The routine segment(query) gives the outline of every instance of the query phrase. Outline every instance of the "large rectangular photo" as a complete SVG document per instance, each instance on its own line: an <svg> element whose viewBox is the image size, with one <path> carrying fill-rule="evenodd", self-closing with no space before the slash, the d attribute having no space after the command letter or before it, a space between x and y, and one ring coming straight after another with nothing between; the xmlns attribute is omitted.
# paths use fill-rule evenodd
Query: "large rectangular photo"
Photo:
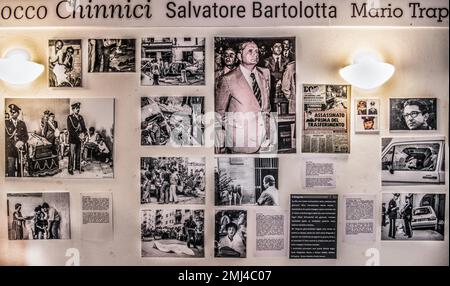
<svg viewBox="0 0 450 286"><path fill-rule="evenodd" d="M382 147L381 160L381 177L383 186L398 185L412 185L435 184L445 184L445 137L384 137L381 142Z"/></svg>
<svg viewBox="0 0 450 286"><path fill-rule="evenodd" d="M185 96L183 97L169 96L171 97L141 97L141 145L163 145L179 147L180 146L200 146L204 145L204 97Z"/></svg>
<svg viewBox="0 0 450 286"><path fill-rule="evenodd" d="M152 209L150 210L141 210L141 257L204 257L204 210L188 209Z"/></svg>
<svg viewBox="0 0 450 286"><path fill-rule="evenodd" d="M55 99L45 98L5 98L5 105L5 158L5 173L7 177L42 177L65 178L113 178L114 124L114 99L110 98L76 99L61 98Z"/></svg>
<svg viewBox="0 0 450 286"><path fill-rule="evenodd" d="M48 72L49 87L82 87L82 41L80 40L56 39L54 40L49 40L48 44L49 52L49 67Z"/></svg>
<svg viewBox="0 0 450 286"><path fill-rule="evenodd" d="M278 173L278 167L279 165L278 158L261 158L239 157L222 157L216 158L215 175L215 205L231 206L232 205L250 205L279 206Z"/></svg>
<svg viewBox="0 0 450 286"><path fill-rule="evenodd" d="M384 193L382 199L382 223L381 240L403 240L443 241L445 230L445 194L427 193Z"/></svg>
<svg viewBox="0 0 450 286"><path fill-rule="evenodd" d="M205 158L179 157L146 157L141 159L141 204L205 204Z"/></svg>
<svg viewBox="0 0 450 286"><path fill-rule="evenodd" d="M295 37L254 37L250 38L230 37L215 37L215 107L216 117L215 140L215 154L286 153L296 153L296 84Z"/></svg>
<svg viewBox="0 0 450 286"><path fill-rule="evenodd" d="M183 85L205 85L205 38L191 37L150 37L148 38L143 38L141 44L141 85L145 86L162 85L168 86Z"/></svg>
<svg viewBox="0 0 450 286"><path fill-rule="evenodd" d="M35 240L58 239L71 239L70 222L70 194L67 192L47 192L43 193L7 193L8 231L10 240Z"/></svg>
<svg viewBox="0 0 450 286"><path fill-rule="evenodd" d="M350 153L350 105L350 100L351 86L347 85L309 85L303 85L303 98L304 102L303 115L303 132L302 153Z"/></svg>

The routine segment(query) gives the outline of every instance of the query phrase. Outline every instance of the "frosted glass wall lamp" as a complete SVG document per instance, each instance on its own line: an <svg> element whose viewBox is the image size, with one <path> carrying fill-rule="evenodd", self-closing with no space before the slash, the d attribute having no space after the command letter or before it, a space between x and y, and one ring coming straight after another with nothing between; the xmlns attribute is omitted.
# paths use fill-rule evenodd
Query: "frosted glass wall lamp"
<svg viewBox="0 0 450 286"><path fill-rule="evenodd" d="M384 83L391 78L395 71L395 67L390 64L382 62L378 56L373 53L369 52L364 52L356 55L353 59L353 64L347 66L339 70L339 73L343 79L352 85L362 89L369 90L373 89L380 86Z"/></svg>
<svg viewBox="0 0 450 286"><path fill-rule="evenodd" d="M40 64L30 61L30 54L26 50L22 49L10 49L6 54L4 58L0 58L0 79L8 83L15 85L21 85L25 84L30 83L36 79L44 70L44 66Z"/></svg>

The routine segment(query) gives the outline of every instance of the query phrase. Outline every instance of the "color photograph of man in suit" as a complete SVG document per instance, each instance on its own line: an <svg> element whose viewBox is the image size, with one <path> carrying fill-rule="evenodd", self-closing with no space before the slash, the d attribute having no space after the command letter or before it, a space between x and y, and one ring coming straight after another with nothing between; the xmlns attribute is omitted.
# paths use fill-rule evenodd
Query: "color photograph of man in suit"
<svg viewBox="0 0 450 286"><path fill-rule="evenodd" d="M79 114L80 112L80 103L76 102L71 105L72 110L72 114L69 115L67 119L67 125L69 133L69 140L70 148L68 168L68 173L72 176L74 171L78 170L80 173L84 171L81 167L81 147L82 141L87 132L87 131L83 117Z"/></svg>
<svg viewBox="0 0 450 286"><path fill-rule="evenodd" d="M217 147L222 149L218 153L259 153L262 143L269 139L268 121L268 117L271 110L270 105L269 93L270 89L270 71L266 68L256 66L259 61L259 52L258 45L252 41L248 40L240 43L239 46L237 56L240 63L235 69L224 75L220 78L216 89L215 100L215 104L216 118L219 124L219 129L216 134L216 138L219 143Z"/></svg>
<svg viewBox="0 0 450 286"><path fill-rule="evenodd" d="M26 151L26 145L29 138L27 127L24 121L18 119L21 109L16 104L11 104L7 107L10 109L10 119L5 121L5 128L6 134L5 134L7 161L7 166L6 175L9 177L23 177L23 170L22 166L21 157Z"/></svg>

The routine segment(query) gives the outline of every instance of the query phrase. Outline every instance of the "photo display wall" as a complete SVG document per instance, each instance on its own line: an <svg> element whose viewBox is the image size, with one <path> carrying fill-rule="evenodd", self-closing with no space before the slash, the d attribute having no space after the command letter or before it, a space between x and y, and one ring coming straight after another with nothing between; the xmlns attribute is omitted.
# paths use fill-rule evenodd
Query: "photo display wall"
<svg viewBox="0 0 450 286"><path fill-rule="evenodd" d="M287 28L282 31L274 28L124 29L99 28L59 31L43 28L5 31L4 37L15 44L25 38L34 43L35 54L45 65L45 73L29 86L17 90L0 81L0 94L5 113L3 161L0 182L0 246L0 264L10 265L11 258L24 264L64 265L64 252L72 243L81 251L81 265L185 265L188 257L190 265L313 265L319 259L325 265L365 265L367 258L362 254L371 247L380 252L380 265L442 264L448 253L448 85L439 85L448 75L448 65L444 61L449 43L442 40L432 48L425 44L444 34L437 29L427 33L414 29L373 29L362 35L355 28L343 29ZM389 53L394 65L414 62L416 73L399 68L391 81L375 90L367 91L351 85L339 77L334 57L342 59L352 52L347 43L355 31L363 42L372 42ZM27 260L15 240L33 241L33 248L54 247L55 255ZM430 82L428 62L422 59L431 57L442 73L431 71L435 78ZM418 46L413 55L405 55L407 38ZM412 247L417 240L426 243L427 248ZM400 47L393 47L393 39L399 39ZM390 253L394 239L397 254ZM0 52L9 46L2 40Z"/></svg>

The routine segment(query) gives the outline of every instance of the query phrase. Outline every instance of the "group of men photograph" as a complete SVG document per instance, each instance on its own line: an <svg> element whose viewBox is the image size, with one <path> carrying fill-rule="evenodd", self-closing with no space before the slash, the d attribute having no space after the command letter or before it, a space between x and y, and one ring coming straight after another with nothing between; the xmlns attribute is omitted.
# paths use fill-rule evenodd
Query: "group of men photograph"
<svg viewBox="0 0 450 286"><path fill-rule="evenodd" d="M254 39L232 38L216 38L215 84L215 107L217 124L216 129L216 153L246 153L277 152L278 132L277 116L295 114L295 38L262 38Z"/></svg>

